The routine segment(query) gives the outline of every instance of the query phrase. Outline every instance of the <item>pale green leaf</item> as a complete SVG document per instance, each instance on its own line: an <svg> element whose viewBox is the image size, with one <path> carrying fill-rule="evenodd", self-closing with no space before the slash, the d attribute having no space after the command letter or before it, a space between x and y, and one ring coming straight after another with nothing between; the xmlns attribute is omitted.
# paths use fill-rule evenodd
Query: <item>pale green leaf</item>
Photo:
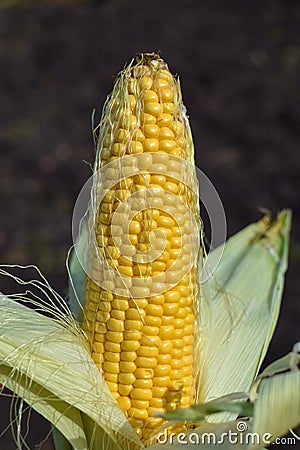
<svg viewBox="0 0 300 450"><path fill-rule="evenodd" d="M85 414L82 414L82 418L85 432L87 439L88 444L90 449L98 450L99 448L108 450L112 450L116 449L116 444L112 439L100 426L96 425L94 421L89 417ZM121 441L120 444L119 450L127 449L127 445L124 439L124 446ZM131 450L133 447L131 445Z"/></svg>
<svg viewBox="0 0 300 450"><path fill-rule="evenodd" d="M83 428L80 411L76 408L65 402L39 384L17 371L3 364L0 364L0 382L6 387L12 391L17 395L24 400L39 413L43 416L59 430L69 442L72 449L88 450L88 446Z"/></svg>
<svg viewBox="0 0 300 450"><path fill-rule="evenodd" d="M52 432L52 435L54 443L55 450L73 450L73 449L70 443L61 432L59 432L55 427Z"/></svg>
<svg viewBox="0 0 300 450"><path fill-rule="evenodd" d="M102 428L95 424L93 420L85 414L81 413L82 421L82 428L84 431L87 442L88 449L99 450L97 449L102 448L108 450L112 450L121 449L108 435ZM67 441L64 436L56 429L53 430L53 435L55 446L55 450L78 450L78 446L72 447L68 439ZM126 445L123 447L126 448Z"/></svg>
<svg viewBox="0 0 300 450"><path fill-rule="evenodd" d="M80 222L79 236L73 247L70 251L67 260L67 267L69 278L68 299L68 303L75 318L82 324L83 318L83 311L86 282L86 273L82 266L82 262L87 258L88 238L88 226L85 217Z"/></svg>
<svg viewBox="0 0 300 450"><path fill-rule="evenodd" d="M202 284L201 333L198 358L200 362L199 390L197 402L202 403L217 398L230 392L239 391L248 391L256 375L265 354L277 320L280 304L287 261L288 241L290 226L290 211L282 211L274 222L270 223L267 217L259 222L248 227L227 241L221 262L213 275L206 283ZM234 419L235 415L215 416L213 420L227 420Z"/></svg>
<svg viewBox="0 0 300 450"><path fill-rule="evenodd" d="M288 433L289 429L294 428L300 424L300 371L296 365L292 369L288 363L293 357L292 353L286 358L282 358L269 366L259 378L260 382L258 386L257 398L254 403L253 431L258 433L262 436L264 433L268 433L272 436L270 441L274 442L276 438L284 435Z"/></svg>
<svg viewBox="0 0 300 450"><path fill-rule="evenodd" d="M264 378L270 377L280 373L288 371L297 369L300 363L300 351L299 353L300 345L300 341L293 346L292 352L291 352L270 364L263 371L256 379L251 388L251 397L254 402L256 394L260 382Z"/></svg>
<svg viewBox="0 0 300 450"><path fill-rule="evenodd" d="M42 386L61 401L68 403L87 415L97 424L116 442L122 442L123 446L130 441L140 444L139 439L111 394L100 373L90 355L85 338L71 317L59 320L48 318L1 295L0 300L1 317L0 330L0 355L1 365L13 368L16 373L21 373L29 380ZM31 390L31 382L26 384ZM36 409L34 402L32 406Z"/></svg>

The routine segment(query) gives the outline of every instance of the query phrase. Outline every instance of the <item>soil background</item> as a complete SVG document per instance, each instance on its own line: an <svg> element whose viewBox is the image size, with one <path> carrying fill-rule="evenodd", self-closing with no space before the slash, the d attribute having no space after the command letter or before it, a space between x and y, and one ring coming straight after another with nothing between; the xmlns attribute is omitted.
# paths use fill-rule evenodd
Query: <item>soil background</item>
<svg viewBox="0 0 300 450"><path fill-rule="evenodd" d="M1 0L0 8L0 262L4 264L36 264L57 291L65 296L67 281L65 258L71 243L71 214L77 195L91 173L90 165L94 156L91 118L93 107L99 120L103 103L112 86L115 75L139 52L160 51L172 71L180 75L184 100L187 106L195 141L197 165L210 177L221 197L226 213L229 236L261 217L259 207L268 208L274 215L283 208L291 208L293 213L290 259L280 319L268 353L266 363L288 352L299 337L300 309L300 211L299 207L300 173L299 123L300 119L300 2L291 0L171 1L116 0L99 2L19 1ZM9 420L9 400L3 397L0 401L0 450L16 449L10 430L1 435ZM33 450L49 429L48 424L32 411L27 444ZM7 293L17 289L8 279L1 277L0 290Z"/></svg>

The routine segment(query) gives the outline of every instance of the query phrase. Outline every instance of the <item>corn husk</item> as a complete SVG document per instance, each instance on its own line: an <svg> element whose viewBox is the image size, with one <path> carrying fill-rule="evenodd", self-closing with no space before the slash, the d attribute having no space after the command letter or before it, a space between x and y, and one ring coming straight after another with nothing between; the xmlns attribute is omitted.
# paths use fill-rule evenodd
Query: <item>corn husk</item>
<svg viewBox="0 0 300 450"><path fill-rule="evenodd" d="M75 319L82 325L83 319L84 304L86 285L86 273L81 263L83 261L85 261L88 255L88 225L85 215L79 225L79 234L74 245L69 251L67 259L67 269L69 277L68 298L68 304Z"/></svg>
<svg viewBox="0 0 300 450"><path fill-rule="evenodd" d="M200 370L198 402L204 403L232 392L240 391L245 392L249 390L253 380L257 374L266 352L278 318L284 282L284 276L287 266L288 245L291 215L289 211L282 211L273 223L268 215L258 222L247 227L227 241L221 261L214 274L206 283L202 284L201 325L201 342L199 347L201 366ZM222 416L215 416L213 420L234 420L234 415ZM216 250L209 256L213 262L222 248Z"/></svg>
<svg viewBox="0 0 300 450"><path fill-rule="evenodd" d="M300 341L294 347L292 352L276 361L267 367L257 379L253 386L251 393L254 404L254 410L253 431L262 436L266 433L271 434L270 441L273 442L279 437L283 436L291 429L300 424L300 372L299 368L300 362ZM269 412L276 412L273 414Z"/></svg>

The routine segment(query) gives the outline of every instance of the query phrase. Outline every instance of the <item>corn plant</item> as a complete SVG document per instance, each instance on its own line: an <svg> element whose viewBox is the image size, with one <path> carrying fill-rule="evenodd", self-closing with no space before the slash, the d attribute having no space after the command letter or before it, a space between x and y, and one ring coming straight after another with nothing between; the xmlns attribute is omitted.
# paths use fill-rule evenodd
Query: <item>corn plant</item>
<svg viewBox="0 0 300 450"><path fill-rule="evenodd" d="M263 448L300 423L300 399L299 344L286 356L270 365L259 376L259 371L277 322L287 262L291 213L285 209L272 221L269 214L232 237L223 245L207 253L204 243L192 137L178 79L171 74L165 62L156 54L142 54L119 74L105 104L99 125L95 130L97 142L88 210L80 223L80 233L68 257L69 285L68 301L61 299L39 272L39 279L30 281L29 285L39 290L40 298L34 298L35 310L25 307L27 295L0 296L0 382L52 423L55 450L148 449L190 447L197 443L209 449L208 435L224 448ZM234 431L239 435L238 443L233 443L230 437ZM18 449L24 445L21 435L17 434ZM2 266L1 273L9 276L8 268ZM14 276L17 283L24 284L22 280Z"/></svg>

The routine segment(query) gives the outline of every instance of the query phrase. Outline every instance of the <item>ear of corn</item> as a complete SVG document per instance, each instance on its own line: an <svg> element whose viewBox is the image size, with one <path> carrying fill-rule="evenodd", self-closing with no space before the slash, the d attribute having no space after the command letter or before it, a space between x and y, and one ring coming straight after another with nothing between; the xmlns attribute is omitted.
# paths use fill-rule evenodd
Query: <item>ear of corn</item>
<svg viewBox="0 0 300 450"><path fill-rule="evenodd" d="M192 264L183 276L182 264L173 265L179 258L178 250L188 249L184 245L199 232L199 217L194 185L193 169L189 170L185 162L193 159L192 144L188 123L182 108L179 86L159 58L149 55L122 72L106 105L101 127L92 200L93 212L90 223L93 237L89 243L90 268L84 265L89 274L85 318L85 328L93 353L93 360L82 333L63 300L50 287L45 280L33 280L27 283L39 289L45 300L36 301L38 312L17 303L30 300L22 294L10 298L0 295L0 383L9 388L50 421L68 441L57 439L59 450L99 450L99 445L112 450L143 448L137 435L129 424L125 413L145 443L160 422L159 415L152 419L151 412L178 413L184 421L191 409L177 409L195 397L204 401L235 390L248 390L251 378L260 365L276 322L286 265L290 214L284 210L272 226L266 221L245 230L226 244L224 257L213 277L204 289L202 314L210 311L211 315L201 317L201 346L196 336L200 333L197 311L198 268ZM258 389L260 395L254 406L254 425L259 433L272 429L275 437L299 422L299 356L295 351L287 373L277 373L277 367L283 368L288 357L278 362L262 375ZM75 259L71 257L71 274L76 292L81 300L85 281L79 265L86 258ZM117 207L125 205L129 195L135 194L132 205L145 205L126 221L129 227L125 236L118 234L128 211ZM207 430L218 433L231 428L224 424L206 424L192 431L199 436ZM184 362L193 360L192 371L198 387L185 382L190 365L176 366L182 351ZM126 396L136 402L122 412L110 393L108 385L117 401ZM186 221L182 204L191 211L196 223L194 228ZM178 227L170 226L170 218L184 224L180 242ZM158 366L169 366L169 373L161 376L154 372ZM19 425L16 436L18 449L24 445ZM128 414L129 408L148 416L140 419ZM188 315L195 326L179 326ZM165 444L164 449L180 449L182 444ZM144 279L157 277L153 290ZM130 394L134 388L145 395L142 399ZM138 359L147 364L130 371ZM195 354L183 354L192 344L196 350ZM81 309L73 301L71 305L78 317ZM127 164L120 161L125 148L125 157L130 157ZM147 351L131 361L134 352ZM102 373L105 361L112 370ZM221 448L239 448L227 442ZM0 274L8 276L7 270L1 265ZM120 354L119 369L115 365L116 355ZM41 316L40 311L50 312L52 317ZM209 405L202 405L202 411L209 413ZM26 283L11 275L21 286ZM179 287L179 304L174 298ZM78 251L85 256L85 244ZM157 316L158 308L162 306L163 314ZM191 262L199 249L196 244ZM121 245L125 253L119 255L118 249ZM175 371L183 378L171 377ZM145 195L151 186L153 195ZM194 448L196 444L190 443L185 448ZM163 250L160 261L157 250ZM61 302L61 310L56 307L57 301ZM167 154L170 165L164 163ZM163 84L170 82L170 89ZM164 352L154 351L162 347ZM133 246L136 252L131 256Z"/></svg>
<svg viewBox="0 0 300 450"><path fill-rule="evenodd" d="M90 342L93 359L101 371L113 395L142 439L147 440L162 423L161 419L153 417L155 413L188 406L194 401L194 380L195 318L199 294L197 257L199 250L200 225L199 212L191 135L183 108L179 84L173 77L164 62L155 55L143 55L138 63L131 65L121 73L106 104L100 124L98 154L96 163L93 205L95 215L91 223L91 236L86 298L84 327Z"/></svg>

